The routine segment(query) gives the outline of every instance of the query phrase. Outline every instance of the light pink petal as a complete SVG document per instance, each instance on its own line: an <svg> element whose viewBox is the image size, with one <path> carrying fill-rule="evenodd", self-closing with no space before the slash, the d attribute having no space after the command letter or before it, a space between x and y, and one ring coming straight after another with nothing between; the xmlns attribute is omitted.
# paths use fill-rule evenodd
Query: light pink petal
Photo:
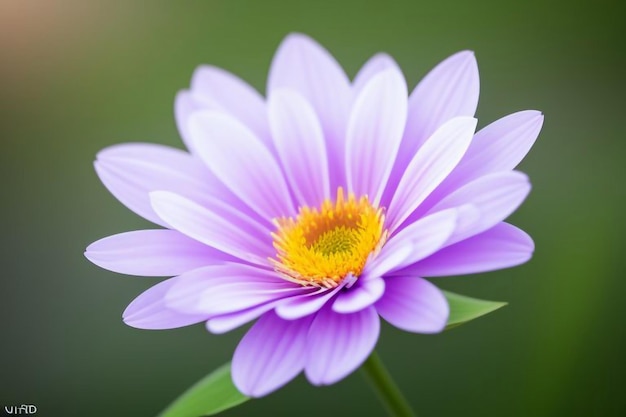
<svg viewBox="0 0 626 417"><path fill-rule="evenodd" d="M308 317L298 320L283 320L272 312L268 312L262 316L246 334L240 342L235 351L232 363L232 376L235 386L244 394L251 397L260 397L266 395L287 383L300 373L304 366L307 341L307 335L312 319Z"/></svg>
<svg viewBox="0 0 626 417"><path fill-rule="evenodd" d="M346 175L348 190L353 192L357 195L368 195L374 204L378 205L393 166L402 136L406 120L407 106L407 87L402 73L397 68L390 68L374 76L363 89L356 100L348 123L346 145Z"/></svg>
<svg viewBox="0 0 626 417"><path fill-rule="evenodd" d="M432 277L470 274L490 271L512 267L526 262L531 258L534 247L533 241L525 232L507 223L500 223L487 231L447 247L425 259L399 272L401 274Z"/></svg>
<svg viewBox="0 0 626 417"><path fill-rule="evenodd" d="M456 231L447 243L450 244L487 230L506 218L519 207L530 191L531 186L526 175L516 171L507 171L483 176L463 186L447 196L434 207L431 212L455 207L466 204L471 204L478 209L480 215L475 222L462 229Z"/></svg>
<svg viewBox="0 0 626 417"><path fill-rule="evenodd" d="M154 210L163 220L182 233L198 241L243 260L264 266L268 265L267 258L274 253L268 231L247 216L241 214L234 210L227 214L225 207L218 211L208 209L190 200L170 192L157 192L150 193Z"/></svg>
<svg viewBox="0 0 626 417"><path fill-rule="evenodd" d="M290 89L296 91L312 105L319 117L326 140L329 157L329 163L332 190L344 184L342 168L344 163L345 143L345 130L352 99L352 93L349 80L342 68L326 49L306 35L296 33L288 35L283 41L274 56L271 66L268 81L267 95L271 96L273 91L279 89Z"/></svg>
<svg viewBox="0 0 626 417"><path fill-rule="evenodd" d="M452 171L464 154L473 136L477 121L473 118L467 117L459 117L449 121L436 131L422 147L410 162L399 183L389 207L388 214L389 229L392 233L446 177Z"/></svg>
<svg viewBox="0 0 626 417"><path fill-rule="evenodd" d="M219 110L232 116L253 132L268 148L272 149L265 99L252 87L238 77L218 67L204 65L197 68L193 75L191 83L191 92L195 100L208 110Z"/></svg>
<svg viewBox="0 0 626 417"><path fill-rule="evenodd" d="M355 97L359 95L359 94L372 77L388 69L395 69L401 72L400 68L392 57L385 53L378 53L370 58L362 67L358 72L354 79L352 87Z"/></svg>
<svg viewBox="0 0 626 417"><path fill-rule="evenodd" d="M313 385L330 385L342 379L358 368L372 352L378 339L380 328L380 321L374 307L369 307L356 313L348 314L336 313L329 308L324 309L317 314L309 332L307 343L305 371L306 377Z"/></svg>
<svg viewBox="0 0 626 417"><path fill-rule="evenodd" d="M123 319L126 324L132 327L143 329L169 329L182 327L200 322L207 319L209 315L203 314L187 314L168 308L165 303L165 295L178 278L176 277L164 281L150 288L135 298L125 310L123 314Z"/></svg>
<svg viewBox="0 0 626 417"><path fill-rule="evenodd" d="M166 298L168 306L174 309L189 313L204 313L211 316L227 314L251 308L276 300L303 293L307 290L303 287L281 279L277 277L275 272L247 265L232 263L218 265L214 265L191 271L179 276L177 283L169 291Z"/></svg>
<svg viewBox="0 0 626 417"><path fill-rule="evenodd" d="M385 288L385 281L379 277L367 280L358 280L356 285L350 288L340 292L332 306L332 308L335 312L344 314L356 312L368 307L374 303L383 295Z"/></svg>
<svg viewBox="0 0 626 417"><path fill-rule="evenodd" d="M156 190L164 190L175 191L189 198L193 198L202 202L209 196L214 195L227 201L232 202L233 197L200 162L187 153L179 150L160 145L131 143L112 146L99 152L95 164L96 171L104 184L114 196L130 209L141 216L159 225L168 226L165 222L156 215L150 204L149 193Z"/></svg>
<svg viewBox="0 0 626 417"><path fill-rule="evenodd" d="M492 173L511 170L518 164L528 152L534 143L541 129L543 122L543 115L537 111L521 111L502 118L480 130L475 135L467 151L455 169L431 195L423 205L427 208L432 206L448 194L463 185L482 176Z"/></svg>
<svg viewBox="0 0 626 417"><path fill-rule="evenodd" d="M104 238L93 243L87 247L85 255L91 262L103 268L123 274L145 276L173 276L197 268L215 263L219 263L232 258L224 253L196 241L176 231L170 230L143 230L123 233Z"/></svg>
<svg viewBox="0 0 626 417"><path fill-rule="evenodd" d="M310 315L318 311L347 284L348 280L344 279L338 286L333 289L321 288L313 292L293 297L277 306L276 313L283 318L290 320L296 319Z"/></svg>
<svg viewBox="0 0 626 417"><path fill-rule="evenodd" d="M265 145L248 129L235 119L227 115L208 111L195 113L190 118L190 130L196 150L212 172L236 195L250 207L264 218L269 220L276 217L294 214L293 203L279 165Z"/></svg>
<svg viewBox="0 0 626 417"><path fill-rule="evenodd" d="M326 199L330 197L330 190L327 154L322 129L313 108L298 93L288 90L273 90L269 100L269 117L275 146L289 183L299 205L316 206Z"/></svg>
<svg viewBox="0 0 626 417"><path fill-rule="evenodd" d="M422 278L407 276L387 277L386 282L387 287L384 295L375 305L377 312L387 321L398 328L407 331L421 333L436 333L444 330L449 314L449 307L446 299L440 290L434 285Z"/></svg>

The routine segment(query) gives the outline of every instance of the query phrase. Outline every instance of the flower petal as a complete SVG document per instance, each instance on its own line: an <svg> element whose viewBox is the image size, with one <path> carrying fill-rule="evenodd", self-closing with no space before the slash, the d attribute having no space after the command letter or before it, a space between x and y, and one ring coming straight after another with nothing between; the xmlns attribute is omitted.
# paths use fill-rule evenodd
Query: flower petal
<svg viewBox="0 0 626 417"><path fill-rule="evenodd" d="M222 262L232 258L224 253L191 239L180 233L172 230L142 230L123 233L104 238L93 243L87 247L85 255L91 262L105 269L123 274L145 276L169 276L178 275L187 271L218 262Z"/></svg>
<svg viewBox="0 0 626 417"><path fill-rule="evenodd" d="M388 69L395 69L401 72L401 69L392 57L385 53L378 53L370 58L360 69L354 79L352 87L355 97L359 95L359 94L372 77Z"/></svg>
<svg viewBox="0 0 626 417"><path fill-rule="evenodd" d="M389 207L388 214L389 229L392 233L446 177L452 171L464 154L473 136L477 121L473 118L467 117L460 117L451 120L438 129L411 160L399 183Z"/></svg>
<svg viewBox="0 0 626 417"><path fill-rule="evenodd" d="M307 343L305 373L308 380L315 385L330 385L342 379L358 368L372 352L378 339L380 328L380 321L373 306L355 313L349 314L341 314L333 312L330 308L323 309L317 314L309 332Z"/></svg>
<svg viewBox="0 0 626 417"><path fill-rule="evenodd" d="M235 351L232 363L232 376L234 384L243 394L253 397L261 397L279 388L291 380L300 373L304 366L307 341L306 335L313 320L309 317L298 320L283 320L271 311L262 316L246 334L240 342Z"/></svg>
<svg viewBox="0 0 626 417"><path fill-rule="evenodd" d="M383 295L385 288L385 281L380 278L373 278L375 279L363 280L358 280L356 285L349 289L339 293L332 306L333 311L344 314L357 312L373 304Z"/></svg>
<svg viewBox="0 0 626 417"><path fill-rule="evenodd" d="M263 304L247 309L232 313L212 317L207 321L206 326L207 330L215 334L220 334L225 333L241 326L259 317L274 308L282 300L276 300L271 302Z"/></svg>
<svg viewBox="0 0 626 417"><path fill-rule="evenodd" d="M394 245L391 247L383 247L383 249L379 255L366 264L359 279L365 281L382 277L387 272L404 263L406 259L410 257L413 251L413 245Z"/></svg>
<svg viewBox="0 0 626 417"><path fill-rule="evenodd" d="M444 295L438 288L423 278L407 276L395 276L386 278L387 287L384 295L375 305L377 312L387 321L398 328L407 331L421 333L436 333L444 330L449 314L449 307Z"/></svg>
<svg viewBox="0 0 626 417"><path fill-rule="evenodd" d="M457 230L447 243L451 244L482 232L492 227L506 218L519 207L530 191L531 186L526 175L517 171L506 171L483 176L461 187L441 200L431 211L442 210L467 204L471 204L478 209L480 215L475 222L462 230Z"/></svg>
<svg viewBox="0 0 626 417"><path fill-rule="evenodd" d="M209 317L205 314L187 314L174 310L170 309L166 306L164 297L167 292L177 281L177 277L164 281L152 287L141 294L132 301L125 310L123 314L123 319L126 324L132 327L143 329L169 329L182 327L204 321Z"/></svg>
<svg viewBox="0 0 626 417"><path fill-rule="evenodd" d="M383 191L391 172L402 137L407 115L407 87L402 73L397 68L391 68L374 76L364 88L356 100L348 123L346 145L346 175L348 190L353 192L357 195L369 195L370 199L374 205L378 205Z"/></svg>
<svg viewBox="0 0 626 417"><path fill-rule="evenodd" d="M479 74L476 60L473 51L461 51L451 56L439 64L425 76L412 92L409 101L409 116L406 129L407 142L403 142L402 152L413 155L426 140L443 124L450 119L461 116L474 116L477 107L479 94Z"/></svg>
<svg viewBox="0 0 626 417"><path fill-rule="evenodd" d="M276 149L288 180L299 205L315 206L330 197L327 154L322 129L313 108L298 93L288 90L274 90L269 99L269 118Z"/></svg>
<svg viewBox="0 0 626 417"><path fill-rule="evenodd" d="M173 193L156 191L150 194L154 210L165 221L178 231L198 241L243 260L264 266L268 265L267 258L273 254L273 248L266 238L268 231L248 217L234 210L228 211L229 207L222 207L218 210L210 210L190 200ZM213 208L219 208L216 203Z"/></svg>
<svg viewBox="0 0 626 417"><path fill-rule="evenodd" d="M511 170L517 166L528 152L534 143L542 127L544 118L540 112L531 110L514 113L496 121L477 132L466 153L451 177L458 180L462 178L467 182L472 179L491 173L502 171Z"/></svg>
<svg viewBox="0 0 626 417"><path fill-rule="evenodd" d="M276 300L303 293L307 289L276 277L275 271L257 268L252 266L234 263L209 266L191 271L179 276L177 283L169 291L166 298L168 306L174 309L189 313L204 313L211 316L233 313L238 311L247 309Z"/></svg>
<svg viewBox="0 0 626 417"><path fill-rule="evenodd" d="M174 115L178 131L187 149L192 153L196 153L190 133L189 134L188 121L190 115L199 110L206 109L204 105L195 100L190 90L182 90L177 93L174 105Z"/></svg>
<svg viewBox="0 0 626 417"><path fill-rule="evenodd" d="M276 313L282 318L290 320L296 319L310 315L318 311L347 284L348 280L344 279L335 289L321 288L313 292L293 297L277 306Z"/></svg>
<svg viewBox="0 0 626 417"><path fill-rule="evenodd" d="M455 169L429 197L422 206L425 211L435 204L448 194L462 186L482 176L493 173L511 170L518 164L528 152L534 143L541 129L543 122L543 116L540 112L528 110L515 113L502 118L480 130L475 135L467 151Z"/></svg>
<svg viewBox="0 0 626 417"><path fill-rule="evenodd" d="M438 212L423 218L406 227L390 238L386 245L382 249L378 257L372 263L372 269L367 271L367 276L381 276L386 274L391 271L397 270L414 263L429 256L441 248L446 242L455 230L457 222L458 209L450 209ZM410 247L410 252L402 259L398 259L394 265L384 261L391 254L400 252L402 247ZM382 268L382 263L385 263L386 268Z"/></svg>
<svg viewBox="0 0 626 417"><path fill-rule="evenodd" d="M400 178L413 157L429 138L445 123L451 119L462 116L473 116L476 110L479 94L479 79L478 68L473 51L462 51L451 56L439 64L427 74L411 93L408 104L408 118L403 137L392 174L392 178ZM393 195L394 187L390 186L386 191L382 203L387 204Z"/></svg>
<svg viewBox="0 0 626 417"><path fill-rule="evenodd" d="M150 221L163 226L168 226L152 209L149 198L149 192L157 190L175 191L187 197L196 199L202 202L211 194L230 202L234 197L215 178L202 164L190 155L180 150L159 145L131 143L112 146L105 149L98 153L95 168L101 180L113 195L131 210Z"/></svg>
<svg viewBox="0 0 626 417"><path fill-rule="evenodd" d="M235 119L227 115L209 111L195 113L190 118L189 127L196 150L212 172L236 195L250 207L264 218L269 220L279 216L295 214L290 194L279 166L270 152L251 131Z"/></svg>
<svg viewBox="0 0 626 417"><path fill-rule="evenodd" d="M208 65L204 65L197 68L193 75L191 83L191 91L195 100L200 103L208 110L220 110L232 116L252 131L268 148L272 149L271 137L269 129L265 100L254 88L238 77L231 73L220 68Z"/></svg>
<svg viewBox="0 0 626 417"><path fill-rule="evenodd" d="M349 80L342 68L329 52L308 36L301 34L295 33L287 36L279 47L273 59L269 73L267 93L270 97L274 90L286 88L296 91L312 105L319 117L326 140L329 157L329 165L332 190L344 184L342 169L345 151L345 130L352 99L352 93Z"/></svg>
<svg viewBox="0 0 626 417"><path fill-rule="evenodd" d="M500 223L492 228L480 234L447 247L398 273L402 274L433 277L470 274L490 271L512 267L523 263L529 260L534 249L533 241L525 232L507 223Z"/></svg>

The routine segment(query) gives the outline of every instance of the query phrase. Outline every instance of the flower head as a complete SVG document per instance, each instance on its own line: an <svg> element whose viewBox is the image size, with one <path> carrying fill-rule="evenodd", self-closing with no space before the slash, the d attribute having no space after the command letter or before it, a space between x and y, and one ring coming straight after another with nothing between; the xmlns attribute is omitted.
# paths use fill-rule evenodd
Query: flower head
<svg viewBox="0 0 626 417"><path fill-rule="evenodd" d="M368 60L352 83L329 53L311 39L295 33L284 39L271 65L266 99L233 75L215 67L201 66L194 74L190 89L178 93L175 106L177 124L189 152L148 144L120 144L99 152L95 167L105 186L127 207L163 228L130 232L102 239L87 247L86 257L103 268L132 275L171 276L137 297L124 312L124 322L137 328L164 329L205 322L209 331L220 334L258 318L236 348L232 368L234 382L245 395L262 396L284 385L302 371L314 385L332 384L352 372L368 357L377 342L381 317L398 328L411 332L436 333L445 328L449 311L445 296L425 278L468 274L515 266L530 259L534 243L522 230L503 222L521 203L531 189L526 175L512 170L528 152L542 127L543 115L533 110L508 115L475 133L479 83L475 56L466 50L449 57L429 73L409 95L402 72L390 57L381 53Z"/></svg>

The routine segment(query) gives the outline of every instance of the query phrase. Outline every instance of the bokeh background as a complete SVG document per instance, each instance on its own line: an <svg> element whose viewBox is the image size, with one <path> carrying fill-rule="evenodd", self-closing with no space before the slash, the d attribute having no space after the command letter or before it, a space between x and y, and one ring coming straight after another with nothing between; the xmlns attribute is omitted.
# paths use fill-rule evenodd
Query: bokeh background
<svg viewBox="0 0 626 417"><path fill-rule="evenodd" d="M612 416L624 413L626 260L625 179L626 132L624 118L626 85L623 7L617 1L537 0L513 1L282 1L126 2L3 0L0 4L0 90L2 262L0 285L0 405L36 404L40 416L153 416L199 378L228 360L244 330L220 336L210 335L201 325L171 331L141 331L124 326L120 316L128 301L158 280L123 276L102 270L84 260L83 250L90 242L111 234L150 226L116 201L101 185L91 166L95 153L103 147L124 141L147 141L182 147L173 119L173 101L176 91L187 86L194 67L208 62L238 74L263 92L269 63L275 49L284 35L295 30L311 35L327 47L353 76L366 58L379 51L391 53L402 66L411 87L436 63L460 49L475 49L481 74L480 126L519 109L540 109L547 117L540 139L521 167L533 179L533 193L511 221L528 231L536 240L536 254L530 263L512 270L435 281L440 287L482 298L510 301L505 309L439 336L406 334L385 326L377 349L421 416ZM227 412L225 416L380 416L385 413L358 372L334 386L314 389L301 377L280 391Z"/></svg>

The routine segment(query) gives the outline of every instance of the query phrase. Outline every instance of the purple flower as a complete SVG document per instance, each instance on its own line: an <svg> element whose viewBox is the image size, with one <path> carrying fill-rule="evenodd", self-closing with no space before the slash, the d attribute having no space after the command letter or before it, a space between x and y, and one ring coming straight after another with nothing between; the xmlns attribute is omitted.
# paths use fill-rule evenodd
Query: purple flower
<svg viewBox="0 0 626 417"><path fill-rule="evenodd" d="M212 333L223 333L258 318L233 353L232 374L235 385L248 396L263 396L287 383L302 371L315 386L335 383L359 367L372 351L379 337L380 317L404 331L433 334L444 329L450 312L444 295L424 277L470 274L514 266L529 260L534 245L527 233L502 221L518 207L531 189L526 175L513 170L529 150L541 129L543 117L538 111L523 111L506 116L475 133L479 80L474 54L463 50L437 65L409 95L403 74L389 55L375 54L351 81L327 51L305 35L291 34L280 45L271 65L266 99L234 75L207 65L195 71L190 88L177 94L175 109L177 123L189 153L159 145L127 144L112 146L99 153L94 167L104 184L125 206L164 229L127 232L102 239L87 247L86 256L99 266L119 273L148 276L174 276L141 293L124 311L124 321L130 326L146 329L176 328L204 321Z"/></svg>

